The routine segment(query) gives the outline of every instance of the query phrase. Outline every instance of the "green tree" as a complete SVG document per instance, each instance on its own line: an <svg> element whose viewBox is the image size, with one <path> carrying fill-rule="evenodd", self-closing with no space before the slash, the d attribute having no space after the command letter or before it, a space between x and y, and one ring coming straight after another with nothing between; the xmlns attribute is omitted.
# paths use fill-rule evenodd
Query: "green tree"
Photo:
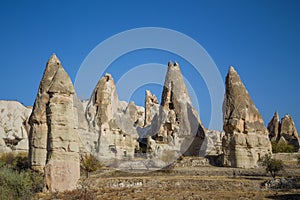
<svg viewBox="0 0 300 200"><path fill-rule="evenodd" d="M81 169L86 173L86 177L88 178L90 173L95 171L99 169L104 166L92 155L90 153L89 155L85 155L81 157Z"/></svg>
<svg viewBox="0 0 300 200"><path fill-rule="evenodd" d="M265 155L262 160L262 165L266 167L266 172L271 174L274 179L276 175L279 171L280 171L284 169L284 166L282 160L279 160L271 158L271 157L270 153L269 155Z"/></svg>

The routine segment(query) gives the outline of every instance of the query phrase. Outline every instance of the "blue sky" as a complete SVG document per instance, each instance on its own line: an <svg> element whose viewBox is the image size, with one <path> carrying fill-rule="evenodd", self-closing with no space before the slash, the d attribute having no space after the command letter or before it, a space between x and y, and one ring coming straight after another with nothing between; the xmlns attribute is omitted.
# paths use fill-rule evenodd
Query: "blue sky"
<svg viewBox="0 0 300 200"><path fill-rule="evenodd" d="M178 31L191 37L204 47L216 64L224 81L229 66L233 65L239 73L251 96L267 124L276 110L282 116L288 113L293 117L296 125L300 127L300 96L299 92L300 78L300 1L279 1L275 0L251 1L216 0L208 1L75 1L15 1L1 0L0 5L0 56L1 60L0 75L0 99L17 100L28 106L33 104L47 59L54 51L61 60L65 69L74 82L79 67L86 57L99 43L112 36L126 30L143 27L162 27ZM190 80L195 89L199 101L200 113L204 125L208 126L210 115L210 98L208 90L201 76L196 77L192 67L187 61L171 53L151 49L147 50L132 52L115 61L107 70L117 80L132 67L146 63L160 63L166 65L169 60L176 60L180 63L184 77ZM138 104L143 105L144 89L151 89L160 98L161 87L158 85L146 86L138 89L131 98Z"/></svg>

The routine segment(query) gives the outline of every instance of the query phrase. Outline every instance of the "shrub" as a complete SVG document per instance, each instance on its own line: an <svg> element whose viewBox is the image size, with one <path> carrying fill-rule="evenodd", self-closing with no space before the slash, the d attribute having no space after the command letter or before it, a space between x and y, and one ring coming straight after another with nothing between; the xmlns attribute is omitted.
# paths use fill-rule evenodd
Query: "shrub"
<svg viewBox="0 0 300 200"><path fill-rule="evenodd" d="M34 193L42 191L43 185L43 176L40 174L29 169L27 154L23 153L16 154L12 153L6 153L1 155L0 160L0 199L6 200L15 199L29 199Z"/></svg>
<svg viewBox="0 0 300 200"><path fill-rule="evenodd" d="M1 166L4 167L2 166L7 166L12 167L15 160L15 154L11 152L7 153L3 153L0 158Z"/></svg>
<svg viewBox="0 0 300 200"><path fill-rule="evenodd" d="M81 168L85 173L87 178L88 178L90 173L95 171L103 167L103 166L93 155L89 154L90 155L85 155L81 157Z"/></svg>
<svg viewBox="0 0 300 200"><path fill-rule="evenodd" d="M16 171L11 168L5 167L4 167L0 169L0 199L6 200L13 199L30 199L31 196L36 192L38 192L42 190L43 186L43 177L39 174L35 172L28 170L20 172L20 173Z"/></svg>
<svg viewBox="0 0 300 200"><path fill-rule="evenodd" d="M275 159L271 158L271 155L265 155L262 159L262 165L266 167L266 172L271 174L274 179L277 173L278 172L284 169L284 166L282 161L280 160Z"/></svg>
<svg viewBox="0 0 300 200"><path fill-rule="evenodd" d="M272 142L272 152L275 153L290 153L294 152L294 146L282 141L278 141L280 142Z"/></svg>

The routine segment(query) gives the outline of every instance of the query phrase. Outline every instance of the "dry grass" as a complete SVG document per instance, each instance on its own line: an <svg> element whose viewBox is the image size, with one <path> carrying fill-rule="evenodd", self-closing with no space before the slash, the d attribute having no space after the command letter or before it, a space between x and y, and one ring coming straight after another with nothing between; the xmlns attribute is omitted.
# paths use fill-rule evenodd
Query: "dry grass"
<svg viewBox="0 0 300 200"><path fill-rule="evenodd" d="M165 200L190 199L288 199L299 199L300 189L286 191L282 190L263 190L260 186L262 182L271 178L270 176L266 175L265 170L262 168L247 170L207 166L205 167L176 167L168 172L160 171L137 173L131 173L113 170L101 170L92 174L85 184L89 186L78 190L57 194L41 194L35 198L38 199L103 199L161 199ZM300 177L300 168L287 168L283 175L287 176ZM236 176L233 176L233 171L235 171Z"/></svg>

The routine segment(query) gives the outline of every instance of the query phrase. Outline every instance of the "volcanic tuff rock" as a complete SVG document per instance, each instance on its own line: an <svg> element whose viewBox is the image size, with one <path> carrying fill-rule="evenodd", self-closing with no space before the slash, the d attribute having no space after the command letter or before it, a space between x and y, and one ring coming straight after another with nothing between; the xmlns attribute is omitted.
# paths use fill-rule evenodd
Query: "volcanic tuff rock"
<svg viewBox="0 0 300 200"><path fill-rule="evenodd" d="M134 124L144 120L139 120L135 114L141 112L133 103L129 103L128 105L124 102L119 101L112 75L107 74L100 79L91 97L86 109L86 117L89 123L89 134L94 135L94 140L91 144L96 144L91 149L94 155L95 155L99 158L105 159L120 158L118 159L126 158L130 158L134 157L135 149L139 147L137 141L138 135Z"/></svg>
<svg viewBox="0 0 300 200"><path fill-rule="evenodd" d="M300 141L298 133L296 127L292 118L290 115L285 115L281 120L280 137L284 137L286 141L290 144L294 146L294 150L297 151L299 151L300 143Z"/></svg>
<svg viewBox="0 0 300 200"><path fill-rule="evenodd" d="M278 141L279 138L278 138L280 131L280 121L278 113L279 112L275 112L275 113L273 117L269 123L268 124L267 128L269 132L269 137L271 141Z"/></svg>
<svg viewBox="0 0 300 200"><path fill-rule="evenodd" d="M48 91L51 85L51 83L58 69L61 65L56 56L53 54L48 61L46 68L44 72L42 80L41 80L37 95L31 115L29 119L30 128L29 141L29 154L30 164L32 168L41 172L44 172L44 167L46 163L47 157L47 144L48 134L47 113L47 105L49 102L49 96Z"/></svg>
<svg viewBox="0 0 300 200"><path fill-rule="evenodd" d="M28 137L29 129L28 118L30 114L32 109L24 106L20 103L16 101L8 101L2 100L0 103L0 153L4 152L2 153L13 151L28 151Z"/></svg>
<svg viewBox="0 0 300 200"><path fill-rule="evenodd" d="M268 137L268 132L264 125L263 119L255 106L239 76L232 66L230 68L226 80L226 89L223 107L223 118L224 122L223 126L225 133L225 135L222 142L224 155L223 164L225 166L251 168L256 166L259 159L266 154L271 153L271 144Z"/></svg>
<svg viewBox="0 0 300 200"><path fill-rule="evenodd" d="M282 118L280 123L279 117L277 112L275 112L275 113L268 125L269 137L271 141L279 142L279 140L284 139L285 142L286 140L286 143L294 146L294 150L295 152L299 151L300 143L300 141L298 133L296 127L292 118L290 115L286 115Z"/></svg>
<svg viewBox="0 0 300 200"><path fill-rule="evenodd" d="M70 190L75 189L77 182L80 177L79 144L79 140L78 133L76 129L74 105L73 100L75 92L71 81L57 57L53 53L47 64L38 92L32 113L30 119L31 130L30 131L30 146L29 156L31 167L34 169L45 173L46 188L52 192Z"/></svg>
<svg viewBox="0 0 300 200"><path fill-rule="evenodd" d="M205 129L196 110L193 108L185 83L181 73L180 68L177 62L173 63L169 62L162 95L161 107L160 105L159 111L154 117L152 121L150 133L151 137L148 142L148 147L153 153L153 155L165 155L175 152L179 154L199 156L201 145L205 137Z"/></svg>
<svg viewBox="0 0 300 200"><path fill-rule="evenodd" d="M154 116L158 113L159 109L159 104L157 99L155 95L153 94L148 90L146 90L145 95L145 119L144 126L146 126L150 125Z"/></svg>

